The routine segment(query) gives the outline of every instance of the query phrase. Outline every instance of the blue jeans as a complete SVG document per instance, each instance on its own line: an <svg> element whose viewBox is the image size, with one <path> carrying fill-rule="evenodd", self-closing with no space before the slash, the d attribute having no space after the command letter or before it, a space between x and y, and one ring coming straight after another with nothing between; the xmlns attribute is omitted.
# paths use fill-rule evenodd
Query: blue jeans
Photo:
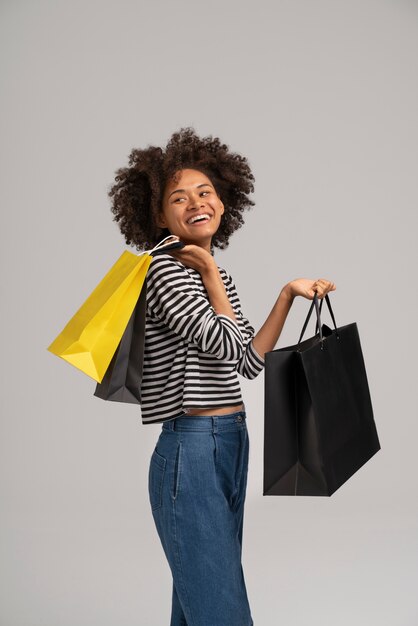
<svg viewBox="0 0 418 626"><path fill-rule="evenodd" d="M162 423L162 429L150 460L148 483L151 510L158 534L173 577L171 626L253 626L241 562L244 506L247 483L249 444L245 409L237 412L215 416L181 416Z"/></svg>

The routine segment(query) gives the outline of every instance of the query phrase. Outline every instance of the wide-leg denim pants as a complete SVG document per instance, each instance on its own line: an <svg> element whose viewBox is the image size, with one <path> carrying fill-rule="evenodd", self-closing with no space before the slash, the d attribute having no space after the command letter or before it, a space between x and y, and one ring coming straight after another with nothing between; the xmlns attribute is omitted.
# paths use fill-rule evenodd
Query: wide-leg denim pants
<svg viewBox="0 0 418 626"><path fill-rule="evenodd" d="M247 483L249 444L245 410L224 415L202 416L184 415L162 423L162 429L150 460L148 482L150 506L158 534L173 577L171 626L253 626L241 561L244 507Z"/></svg>

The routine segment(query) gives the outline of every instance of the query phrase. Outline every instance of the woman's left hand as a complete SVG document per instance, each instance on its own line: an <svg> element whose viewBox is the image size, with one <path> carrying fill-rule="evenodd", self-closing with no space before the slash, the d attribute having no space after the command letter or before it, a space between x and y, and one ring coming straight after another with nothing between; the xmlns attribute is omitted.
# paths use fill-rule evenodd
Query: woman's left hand
<svg viewBox="0 0 418 626"><path fill-rule="evenodd" d="M314 294L316 292L319 299L322 299L328 292L336 289L335 283L325 279L319 279L315 281L310 279L299 278L290 282L284 287L284 291L292 298L298 296L302 296L310 300L313 300Z"/></svg>

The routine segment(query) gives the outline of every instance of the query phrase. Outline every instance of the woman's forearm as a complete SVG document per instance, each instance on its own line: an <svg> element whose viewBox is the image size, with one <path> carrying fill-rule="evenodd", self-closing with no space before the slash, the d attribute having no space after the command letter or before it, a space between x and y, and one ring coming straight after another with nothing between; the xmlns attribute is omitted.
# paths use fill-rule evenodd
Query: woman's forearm
<svg viewBox="0 0 418 626"><path fill-rule="evenodd" d="M265 352L272 351L275 347L281 333L288 314L293 302L294 298L290 293L288 284L282 290L268 317L263 325L253 339L253 346L259 355L263 358L265 357Z"/></svg>
<svg viewBox="0 0 418 626"><path fill-rule="evenodd" d="M264 359L265 352L273 350L279 338L288 314L293 302L294 297L291 293L288 285L285 285L281 291L278 298L265 322L253 339L253 346L259 355ZM224 314L237 322L235 314L226 292L222 278L215 263L203 271L201 271L202 281L208 294L209 300L216 314Z"/></svg>
<svg viewBox="0 0 418 626"><path fill-rule="evenodd" d="M229 317L234 321L237 322L237 321L234 311L227 295L223 281L216 264L214 264L201 273L202 281L208 294L209 300L216 314L223 314Z"/></svg>

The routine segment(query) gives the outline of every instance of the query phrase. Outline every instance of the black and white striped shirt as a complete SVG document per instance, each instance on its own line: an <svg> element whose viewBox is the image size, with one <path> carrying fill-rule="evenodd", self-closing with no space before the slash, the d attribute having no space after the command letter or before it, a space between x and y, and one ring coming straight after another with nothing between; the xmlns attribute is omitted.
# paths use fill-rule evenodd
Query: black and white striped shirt
<svg viewBox="0 0 418 626"><path fill-rule="evenodd" d="M230 302L238 322L223 314L217 314L211 305L200 274L197 270L186 266L166 252L153 258L146 277L147 299L143 373L141 387L141 411L143 424L162 422L184 415L192 408L200 409L238 405L243 402L237 373L249 379L255 378L264 367L264 360L256 351L252 344L255 330L243 315L236 287L229 273L218 266Z"/></svg>

